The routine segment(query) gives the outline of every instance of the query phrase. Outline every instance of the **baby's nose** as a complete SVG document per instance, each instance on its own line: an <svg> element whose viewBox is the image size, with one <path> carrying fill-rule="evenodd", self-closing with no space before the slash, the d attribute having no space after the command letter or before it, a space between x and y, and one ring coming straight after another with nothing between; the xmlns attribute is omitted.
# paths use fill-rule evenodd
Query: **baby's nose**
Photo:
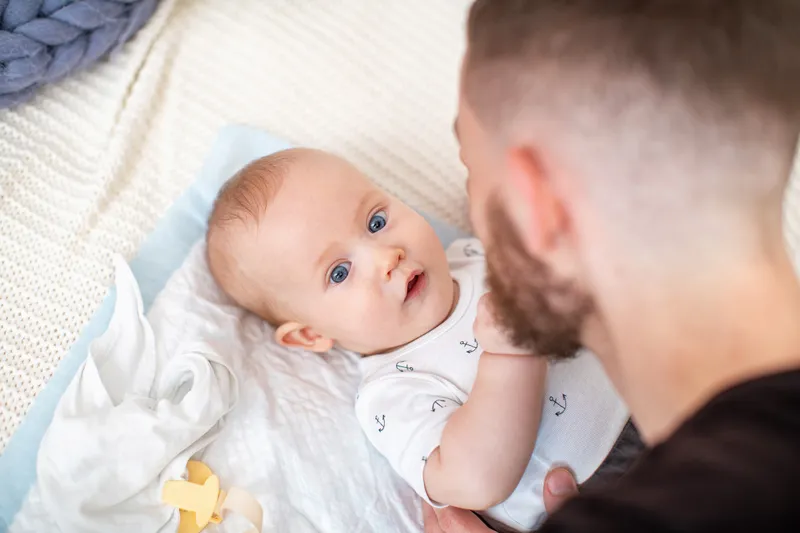
<svg viewBox="0 0 800 533"><path fill-rule="evenodd" d="M383 280L389 281L391 277L391 273L405 257L405 252L400 248L393 247L391 248L383 248L378 250L378 260L377 262L380 274Z"/></svg>

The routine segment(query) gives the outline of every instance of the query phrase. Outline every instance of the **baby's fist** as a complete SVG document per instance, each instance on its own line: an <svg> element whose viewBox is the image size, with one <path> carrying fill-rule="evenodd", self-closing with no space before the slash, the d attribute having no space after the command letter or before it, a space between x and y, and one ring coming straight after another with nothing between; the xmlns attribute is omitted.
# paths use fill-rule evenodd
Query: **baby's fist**
<svg viewBox="0 0 800 533"><path fill-rule="evenodd" d="M480 298L477 308L477 314L473 326L473 331L476 339L484 351L497 354L531 355L531 350L523 349L514 346L503 329L497 324L493 307L491 300L491 293L487 292Z"/></svg>

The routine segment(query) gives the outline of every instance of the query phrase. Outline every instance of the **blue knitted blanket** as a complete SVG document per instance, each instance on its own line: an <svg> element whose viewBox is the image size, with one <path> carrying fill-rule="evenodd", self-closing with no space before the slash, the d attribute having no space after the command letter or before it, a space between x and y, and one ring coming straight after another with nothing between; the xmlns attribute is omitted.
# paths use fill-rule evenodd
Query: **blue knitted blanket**
<svg viewBox="0 0 800 533"><path fill-rule="evenodd" d="M132 37L145 23L154 11L158 0L0 0L0 108L13 107L31 98L38 88L66 76L95 62Z"/></svg>

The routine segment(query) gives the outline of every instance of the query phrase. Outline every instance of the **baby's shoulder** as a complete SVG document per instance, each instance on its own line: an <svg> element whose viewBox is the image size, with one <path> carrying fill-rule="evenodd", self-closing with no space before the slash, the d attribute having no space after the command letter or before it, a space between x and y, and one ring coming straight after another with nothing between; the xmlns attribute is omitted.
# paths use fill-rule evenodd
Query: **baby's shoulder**
<svg viewBox="0 0 800 533"><path fill-rule="evenodd" d="M474 237L455 240L447 249L448 264L452 277L458 281L463 293L466 284L472 288L468 295L470 299L470 307L477 307L477 298L487 290L486 283L486 262L484 249L480 241Z"/></svg>
<svg viewBox="0 0 800 533"><path fill-rule="evenodd" d="M485 252L481 243L477 238L462 238L454 241L447 247L446 253L449 261L461 261L465 260L474 261L484 261Z"/></svg>

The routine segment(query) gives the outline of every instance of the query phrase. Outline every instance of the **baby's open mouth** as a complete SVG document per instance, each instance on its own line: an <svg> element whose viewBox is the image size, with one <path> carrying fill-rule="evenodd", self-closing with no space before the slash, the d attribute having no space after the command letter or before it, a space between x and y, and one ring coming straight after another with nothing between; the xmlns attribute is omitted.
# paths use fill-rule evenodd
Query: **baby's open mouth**
<svg viewBox="0 0 800 533"><path fill-rule="evenodd" d="M420 294L426 283L425 274L421 271L414 271L408 279L407 284L407 293L405 297L404 302L408 301Z"/></svg>

